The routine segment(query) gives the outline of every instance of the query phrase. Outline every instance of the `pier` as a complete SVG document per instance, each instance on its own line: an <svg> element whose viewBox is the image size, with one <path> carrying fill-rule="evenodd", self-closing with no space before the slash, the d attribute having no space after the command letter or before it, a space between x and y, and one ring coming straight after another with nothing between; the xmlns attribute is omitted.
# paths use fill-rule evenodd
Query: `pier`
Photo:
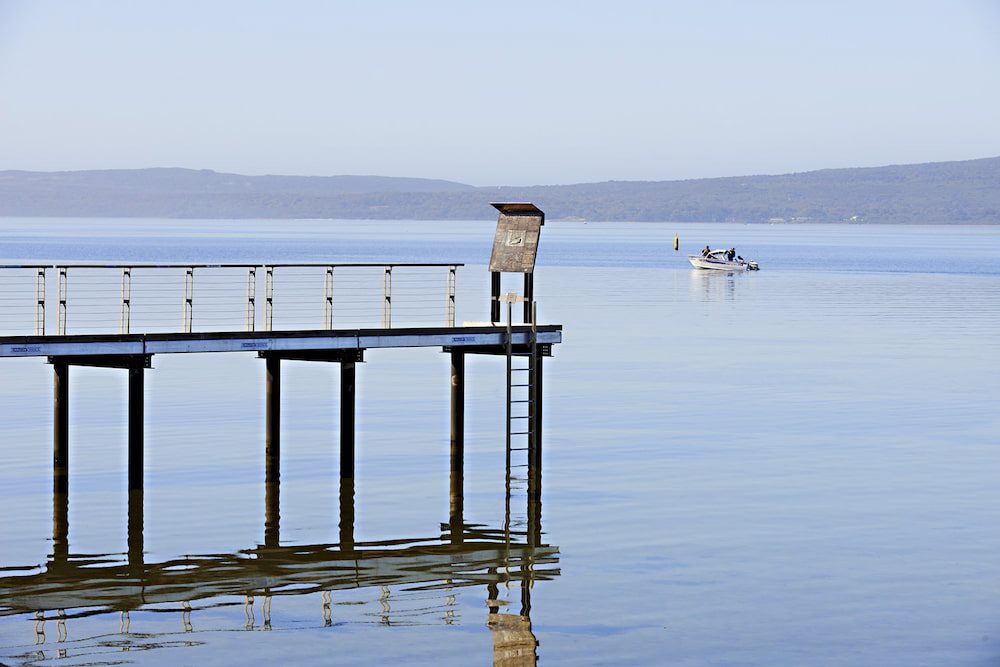
<svg viewBox="0 0 1000 667"><path fill-rule="evenodd" d="M450 389L452 470L459 477L464 442L465 354L501 355L507 358L507 450L525 450L534 461L540 461L542 442L542 361L561 340L561 324L538 324L533 293L534 262L544 214L531 204L498 203L499 216L491 260L491 289L488 322L456 325L456 288L459 263L421 264L392 263L230 264L76 264L0 266L0 358L35 357L46 359L53 367L53 481L55 493L68 493L70 368L76 366L115 368L128 372L128 487L131 492L143 489L144 441L144 377L156 354L252 352L265 364L266 427L264 440L268 479L277 479L280 464L281 362L287 360L338 363L340 379L340 478L355 478L356 374L367 350L393 348L438 348L451 355ZM500 294L502 272L518 272L524 275L524 294ZM263 314L258 313L258 284L263 277ZM515 323L513 303L523 304L523 319ZM56 299L50 299L52 277L56 280ZM377 316L378 325L355 326ZM407 326L408 320L423 320L422 326ZM51 332L51 310L55 310L55 332ZM502 304L508 305L506 322L502 321ZM514 447L520 435L525 446Z"/></svg>
<svg viewBox="0 0 1000 667"><path fill-rule="evenodd" d="M456 323L456 288L460 263L419 264L323 263L285 264L24 264L0 266L0 359L33 358L47 361L53 368L53 552L44 572L0 578L0 615L33 613L42 623L54 613L61 619L116 610L124 614L150 604L176 605L189 621L193 602L219 595L264 596L269 610L271 595L301 594L304 582L323 592L374 585L486 585L494 635L521 647L525 628L530 636L530 591L532 582L559 573L544 566L555 563L557 550L541 542L541 497L543 360L562 339L562 325L539 323L534 295L534 261L544 214L531 204L493 204L500 211L491 261L491 294L482 301L486 322ZM235 353L251 355L264 364L265 426L262 440L265 469L264 541L224 563L214 556L163 563L145 563L143 545L145 375L159 354ZM450 375L439 379L450 395L448 520L437 537L359 544L354 539L356 380L367 351L394 348L434 348L450 356ZM124 562L95 569L87 557L73 555L69 547L70 368L83 366L119 369L127 373L128 546ZM339 438L340 535L338 543L283 547L280 538L281 389L283 360L338 364L340 383ZM464 521L465 356L489 355L506 359L507 396L485 398L504 403L507 418L504 445L506 453L507 518L502 529L471 526ZM527 523L524 532L510 529L511 490L516 468L525 468ZM521 581L522 602L520 615L500 614L495 585L513 578ZM523 293L501 293L501 273L523 273ZM524 451L525 466L513 462Z"/></svg>

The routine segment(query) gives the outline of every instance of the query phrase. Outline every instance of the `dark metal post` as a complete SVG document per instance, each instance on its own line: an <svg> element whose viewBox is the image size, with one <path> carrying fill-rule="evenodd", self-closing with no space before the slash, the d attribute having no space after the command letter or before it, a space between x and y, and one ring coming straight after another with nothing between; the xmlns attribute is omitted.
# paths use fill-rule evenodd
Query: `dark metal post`
<svg viewBox="0 0 1000 667"><path fill-rule="evenodd" d="M269 547L278 547L280 543L280 484L278 479L277 460L268 459L266 470L265 495L265 517L264 546Z"/></svg>
<svg viewBox="0 0 1000 667"><path fill-rule="evenodd" d="M501 292L501 274L498 270L491 272L491 291L490 314L490 322L501 322L501 304L500 300Z"/></svg>
<svg viewBox="0 0 1000 667"><path fill-rule="evenodd" d="M464 529L464 409L465 387L465 353L453 350L451 354L451 431L450 454L450 504L449 519L451 538L453 542L461 542Z"/></svg>
<svg viewBox="0 0 1000 667"><path fill-rule="evenodd" d="M464 447L464 439L465 357L464 351L452 350L451 355L451 446L453 469L457 452L460 468Z"/></svg>
<svg viewBox="0 0 1000 667"><path fill-rule="evenodd" d="M534 380L530 389L533 393L532 399L533 415L532 423L533 436L529 439L533 446L528 453L528 483L527 498L528 522L527 539L529 545L534 546L541 544L541 494L542 472L542 443L543 387L542 383L543 373L543 358L541 354L536 352L533 365L534 371Z"/></svg>
<svg viewBox="0 0 1000 667"><path fill-rule="evenodd" d="M532 322L534 316L533 311L534 298L533 291L533 272L524 273L524 299L523 310L524 322L528 323Z"/></svg>
<svg viewBox="0 0 1000 667"><path fill-rule="evenodd" d="M266 374L266 385L265 456L266 460L278 459L280 455L280 391L281 387L280 366L280 358L275 356L265 356Z"/></svg>
<svg viewBox="0 0 1000 667"><path fill-rule="evenodd" d="M127 557L129 566L133 571L134 576L142 573L136 571L142 569L144 562L144 501L142 489L129 490L128 501L127 532Z"/></svg>
<svg viewBox="0 0 1000 667"><path fill-rule="evenodd" d="M53 493L53 524L52 528L53 546L53 560L57 562L65 562L68 558L69 551L68 542L68 493Z"/></svg>
<svg viewBox="0 0 1000 667"><path fill-rule="evenodd" d="M340 365L341 369L340 422L340 474L341 478L353 479L355 471L355 415L356 365L354 361L343 361Z"/></svg>
<svg viewBox="0 0 1000 667"><path fill-rule="evenodd" d="M543 357L541 353L536 353L532 364L534 377L529 388L531 395L529 399L532 410L531 429L532 435L528 440L533 445L529 454L529 462L540 468L541 463L542 449L543 403Z"/></svg>
<svg viewBox="0 0 1000 667"><path fill-rule="evenodd" d="M541 490L542 472L540 463L536 464L529 464L528 477L527 508L527 542L529 546L536 547L540 545L542 532L541 527Z"/></svg>
<svg viewBox="0 0 1000 667"><path fill-rule="evenodd" d="M144 369L140 366L130 366L128 370L128 487L130 491L141 491L143 487L144 452L143 435L144 405Z"/></svg>
<svg viewBox="0 0 1000 667"><path fill-rule="evenodd" d="M69 365L55 358L52 363L54 372L54 410L53 433L53 495L68 494L68 444L69 372Z"/></svg>
<svg viewBox="0 0 1000 667"><path fill-rule="evenodd" d="M340 509L340 522L339 527L340 547L341 551L350 551L354 549L355 508L354 504L355 483L353 478L341 478L339 499Z"/></svg>
<svg viewBox="0 0 1000 667"><path fill-rule="evenodd" d="M266 389L265 424L265 519L264 544L268 547L278 547L280 539L280 400L281 388L280 357L267 355L265 359Z"/></svg>

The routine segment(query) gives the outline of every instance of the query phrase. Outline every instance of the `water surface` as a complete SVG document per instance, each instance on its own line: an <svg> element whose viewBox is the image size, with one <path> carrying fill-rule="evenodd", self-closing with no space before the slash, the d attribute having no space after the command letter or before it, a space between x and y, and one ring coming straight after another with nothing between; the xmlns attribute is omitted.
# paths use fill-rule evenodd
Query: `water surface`
<svg viewBox="0 0 1000 667"><path fill-rule="evenodd" d="M530 622L541 664L836 665L994 664L1000 654L1000 426L995 403L1000 387L1000 230L985 227L550 223L543 230L536 285L540 319L564 324L564 341L546 363L542 542L557 550L530 589ZM448 357L432 350L370 351L359 370L357 475L353 540L409 550L400 566L421 584L388 569L350 590L334 590L325 609L323 584L338 572L332 564L310 567L310 553L341 548L336 368L321 364L285 364L279 546L303 553L301 585L272 598L267 628L259 594L252 604L231 590L192 603L193 610L141 601L127 614L67 610L64 641L57 616L47 614L41 644L32 613L0 615L0 662L14 664L258 664L322 660L337 663L491 664L496 633L487 626L493 611L514 616L524 610L517 577L491 590L476 578L504 570L504 561L433 560L450 547L448 482ZM145 490L141 558L174 570L211 564L224 582L264 545L263 366L252 354L157 356L147 377ZM458 280L458 321L486 319L491 223L31 220L0 221L0 263L99 261L173 262L464 261ZM0 579L14 588L53 565L51 470L51 369L39 359L6 360L0 382ZM68 550L76 562L89 557L95 578L125 572L130 552L125 467L124 373L113 370L73 368L71 384L71 479ZM502 360L475 357L469 360L464 518L489 543L505 523ZM763 267L759 273L715 276L691 270L682 256L705 245L731 246ZM515 492L509 505L519 527L528 519L525 500Z"/></svg>

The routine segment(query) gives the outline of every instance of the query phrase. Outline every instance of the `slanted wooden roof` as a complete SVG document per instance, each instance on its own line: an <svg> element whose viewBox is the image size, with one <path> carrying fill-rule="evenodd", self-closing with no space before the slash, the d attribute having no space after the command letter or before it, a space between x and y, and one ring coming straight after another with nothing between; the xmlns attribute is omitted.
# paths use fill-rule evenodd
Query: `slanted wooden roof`
<svg viewBox="0 0 1000 667"><path fill-rule="evenodd" d="M527 202L493 202L490 204L502 214L513 215L528 215L539 216L541 220L540 224L544 224L544 212L537 208L533 203Z"/></svg>

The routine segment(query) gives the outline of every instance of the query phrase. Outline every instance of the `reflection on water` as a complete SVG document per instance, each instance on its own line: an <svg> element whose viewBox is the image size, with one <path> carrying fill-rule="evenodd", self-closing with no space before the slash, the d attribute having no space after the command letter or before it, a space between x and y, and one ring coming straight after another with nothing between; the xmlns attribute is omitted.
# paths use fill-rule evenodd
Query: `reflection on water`
<svg viewBox="0 0 1000 667"><path fill-rule="evenodd" d="M567 337L547 378L546 538L560 545L559 561L535 566L558 579L531 588L530 629L541 645L521 648L519 564L507 576L502 451L502 380L493 359L469 362L465 492L447 500L447 360L421 351L390 353L358 373L361 397L356 515L339 520L334 411L328 406L337 384L321 367L289 364L280 507L269 520L261 447L263 370L240 355L164 355L150 378L144 545L127 545L120 373L79 369L70 509L70 544L51 542L51 371L37 361L6 360L0 385L0 576L6 617L0 619L0 662L72 665L129 661L144 664L488 664L494 645L549 665L987 665L1000 657L997 584L1000 580L999 410L1000 228L552 223L540 251L536 290L542 319L564 323ZM459 282L459 320L481 320L490 288L482 236L494 223L31 221L0 224L0 251L10 258L105 261L441 261L467 261ZM60 610L8 609L8 593L32 594L58 552L92 578L114 565L128 584L126 552L141 553L175 583L191 565L216 575L217 596L157 604L154 581L138 587L149 601L128 610L99 606ZM746 250L764 266L760 272L735 276L694 274L684 255L716 237ZM277 542L282 554L344 555L325 568L306 561L303 593L250 569ZM452 548L452 538L491 550L477 571L458 550L421 584L395 584L394 573L420 571L406 555ZM392 562L378 551L400 555L400 567L373 572L349 589L314 588L348 568ZM511 543L528 544L523 497L512 498ZM295 561L278 561L278 573L296 574ZM45 642L34 646L36 622ZM683 251L671 250L678 230Z"/></svg>
<svg viewBox="0 0 1000 667"><path fill-rule="evenodd" d="M526 504L525 522L511 521L511 474L509 469L504 526L494 527L464 523L461 464L453 465L449 521L440 525L438 535L360 542L355 540L355 480L340 480L339 543L282 546L280 531L280 483L276 468L269 471L265 494L265 542L233 553L191 555L159 562L146 562L144 557L143 490L128 492L127 552L108 554L75 553L69 542L69 495L53 492L52 552L43 566L0 567L0 616L28 618L32 623L34 648L0 657L29 664L54 658L76 658L167 647L198 646L199 616L210 611L239 610L230 628L211 627L212 631L291 629L274 622L274 614L289 597L309 598L316 608L312 626L334 628L355 622L390 626L483 623L492 635L494 665L512 667L537 664L537 642L530 620L533 585L559 576L557 548L541 542L540 470L528 469L526 481L529 492L513 499ZM482 588L483 617L463 620L455 611L458 590ZM133 627L131 614L139 610L176 617L175 631L157 632ZM72 638L74 620L100 616L104 634ZM520 590L519 609L501 596L500 588ZM339 595L346 591L356 592L336 609Z"/></svg>
<svg viewBox="0 0 1000 667"><path fill-rule="evenodd" d="M690 272L692 292L693 296L703 301L735 300L738 281L750 278L743 272L738 273L709 270L692 269Z"/></svg>

